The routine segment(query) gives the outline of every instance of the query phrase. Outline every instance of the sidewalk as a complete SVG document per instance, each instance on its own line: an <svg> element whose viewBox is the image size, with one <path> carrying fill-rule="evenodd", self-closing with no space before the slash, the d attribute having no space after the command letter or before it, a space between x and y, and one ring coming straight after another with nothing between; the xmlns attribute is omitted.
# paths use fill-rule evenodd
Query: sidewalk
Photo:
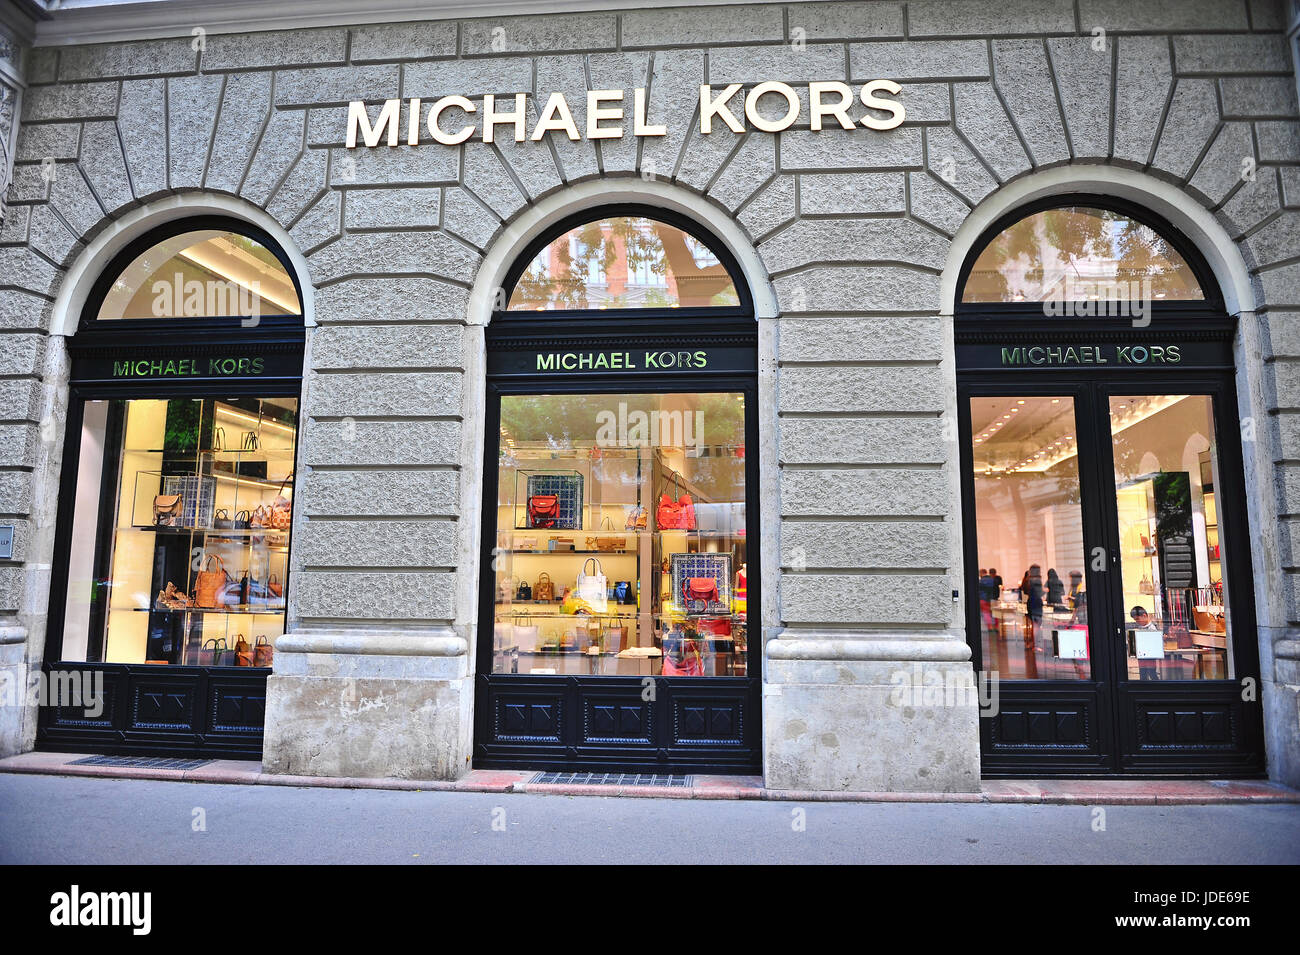
<svg viewBox="0 0 1300 955"><path fill-rule="evenodd" d="M338 788L549 794L573 796L622 796L686 799L736 799L831 802L1003 803L1069 805L1191 805L1261 803L1300 803L1300 792L1263 780L1115 780L1105 779L983 780L980 793L806 791L765 789L759 776L692 775L692 786L626 786L603 784L550 784L530 782L538 774L533 771L473 770L457 781L305 776L262 773L259 761L214 760L192 769L71 765L84 754L32 752L0 760L0 772L160 780L181 782Z"/></svg>

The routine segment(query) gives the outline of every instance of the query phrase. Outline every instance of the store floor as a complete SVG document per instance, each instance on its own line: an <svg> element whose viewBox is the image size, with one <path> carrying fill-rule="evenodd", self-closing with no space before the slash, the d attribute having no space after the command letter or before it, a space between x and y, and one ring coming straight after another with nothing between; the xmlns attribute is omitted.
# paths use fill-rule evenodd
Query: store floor
<svg viewBox="0 0 1300 955"><path fill-rule="evenodd" d="M458 781L304 776L262 773L259 761L211 760L188 770L140 766L76 765L86 754L32 752L0 760L0 772L9 773L146 779L203 783L341 788L646 797L698 799L737 799L799 801L1008 803L1074 805L1203 805L1264 802L1300 803L1300 792L1263 780L1100 780L1094 779L984 780L978 793L876 792L836 792L765 789L759 776L691 775L688 785L616 785L585 782L535 783L536 771L474 770Z"/></svg>

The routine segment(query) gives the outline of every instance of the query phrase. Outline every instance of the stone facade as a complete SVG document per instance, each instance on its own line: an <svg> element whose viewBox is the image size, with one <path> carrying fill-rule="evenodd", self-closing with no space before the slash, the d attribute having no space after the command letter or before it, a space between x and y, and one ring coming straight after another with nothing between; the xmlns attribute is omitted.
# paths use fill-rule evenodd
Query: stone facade
<svg viewBox="0 0 1300 955"><path fill-rule="evenodd" d="M1300 528L1300 120L1282 2L1275 0L1034 0L881 0L687 8L310 29L30 50L15 165L0 241L1 510L19 526L13 561L0 563L0 666L41 663L66 389L64 286L81 278L91 248L133 212L174 196L223 195L267 212L305 259L315 307L308 345L289 623L270 682L265 763L270 772L455 778L469 767L476 618L478 495L482 450L482 331L469 294L486 256L526 208L588 180L642 180L739 224L778 303L760 360L773 407L760 426L772 448L771 551L763 658L765 777L771 788L964 791L979 786L976 707L913 708L890 702L899 671L970 678L962 605L961 533L952 336L943 278L954 270L954 240L975 209L1021 179L1054 168L1119 167L1180 190L1226 232L1249 271L1253 300L1241 302L1242 414L1260 423L1246 449L1270 774L1300 784L1300 564L1291 546ZM533 111L555 90L579 105L585 89L648 87L649 121L668 126L663 138L514 142L343 149L348 100L526 93ZM699 132L694 112L701 84L866 80L899 80L909 119L895 131ZM4 708L3 752L33 746L34 716Z"/></svg>

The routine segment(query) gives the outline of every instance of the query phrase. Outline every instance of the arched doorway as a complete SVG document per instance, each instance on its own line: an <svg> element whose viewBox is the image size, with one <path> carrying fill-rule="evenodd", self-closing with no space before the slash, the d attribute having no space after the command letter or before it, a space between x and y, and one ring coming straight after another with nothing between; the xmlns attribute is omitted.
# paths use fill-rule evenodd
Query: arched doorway
<svg viewBox="0 0 1300 955"><path fill-rule="evenodd" d="M1000 712L980 722L985 776L1088 773L1260 775L1265 767L1256 687L1259 673L1232 351L1234 326L1206 261L1170 225L1134 204L1099 196L1073 195L1040 200L999 219L976 242L959 279L955 323L961 439L968 635L977 668L1000 675Z"/></svg>
<svg viewBox="0 0 1300 955"><path fill-rule="evenodd" d="M260 756L265 692L277 640L285 628L288 558L304 344L301 286L285 252L269 235L239 220L214 215L170 220L124 246L94 283L70 341L71 377L43 674L49 688L77 688L77 693L56 692L41 711L36 744L44 749L166 756Z"/></svg>
<svg viewBox="0 0 1300 955"><path fill-rule="evenodd" d="M610 771L681 770L751 772L759 767L759 568L757 503L757 330L750 293L727 249L684 217L637 204L587 211L557 223L534 241L511 269L486 335L487 383L483 522L474 765Z"/></svg>

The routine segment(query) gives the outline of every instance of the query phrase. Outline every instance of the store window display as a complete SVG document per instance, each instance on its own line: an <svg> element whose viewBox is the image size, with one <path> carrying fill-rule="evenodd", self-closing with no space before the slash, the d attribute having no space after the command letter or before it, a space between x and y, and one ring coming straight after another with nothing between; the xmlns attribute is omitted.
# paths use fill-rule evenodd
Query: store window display
<svg viewBox="0 0 1300 955"><path fill-rule="evenodd" d="M747 603L745 484L745 399L741 393L589 394L504 396L501 400L493 673L673 676L745 676Z"/></svg>

